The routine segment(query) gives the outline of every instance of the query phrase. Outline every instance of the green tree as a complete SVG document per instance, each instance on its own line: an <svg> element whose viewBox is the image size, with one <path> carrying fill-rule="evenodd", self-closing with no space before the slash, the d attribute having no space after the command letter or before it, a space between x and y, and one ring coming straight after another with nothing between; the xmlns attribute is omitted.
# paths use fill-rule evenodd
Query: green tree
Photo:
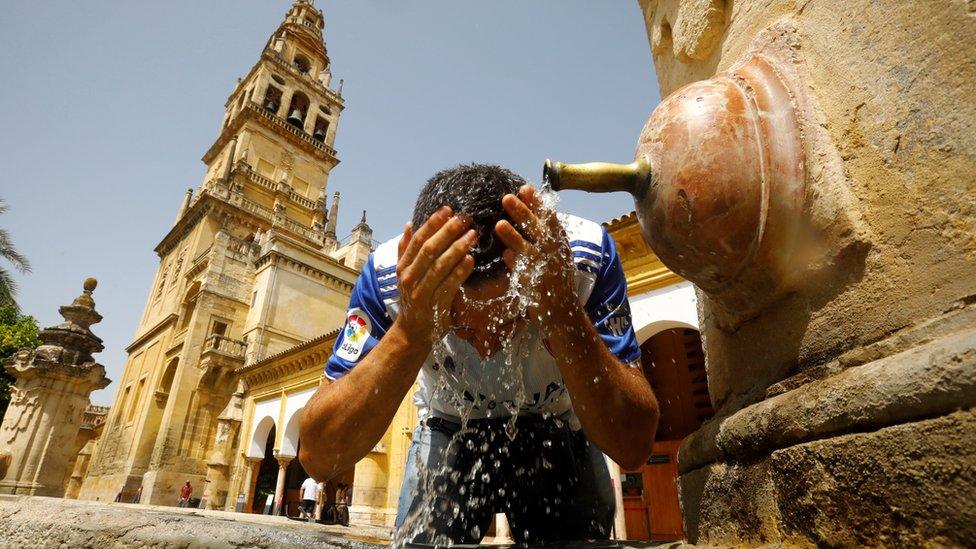
<svg viewBox="0 0 976 549"><path fill-rule="evenodd" d="M30 264L26 257L21 254L17 251L7 230L0 228L0 258L6 259L16 269L22 273L26 273L30 272ZM7 305L11 305L17 310L19 310L15 300L16 288L16 283L10 271L0 264L0 306ZM7 207L0 198L0 214L6 213Z"/></svg>
<svg viewBox="0 0 976 549"><path fill-rule="evenodd" d="M0 306L0 418L4 415L10 399L10 387L15 380L3 367L4 360L22 349L34 349L41 343L38 337L38 326L36 320L30 316L20 314L14 305L8 304Z"/></svg>

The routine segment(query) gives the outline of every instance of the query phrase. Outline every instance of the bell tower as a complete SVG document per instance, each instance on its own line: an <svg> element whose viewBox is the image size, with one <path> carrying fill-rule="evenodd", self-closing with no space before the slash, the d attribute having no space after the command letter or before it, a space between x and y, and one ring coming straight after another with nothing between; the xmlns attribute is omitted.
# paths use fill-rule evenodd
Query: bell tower
<svg viewBox="0 0 976 549"><path fill-rule="evenodd" d="M126 349L129 355L111 412L80 493L82 499L114 500L119 492L132 493L142 487L142 503L170 503L179 486L189 479L202 495L208 469L223 467L213 448L218 419L238 386L239 369L341 326L348 297L371 242L358 237L340 248L334 235L338 192L330 209L326 199L329 175L339 161L334 145L343 101L340 91L332 87L331 64L323 39L324 15L310 0L296 0L267 42L258 59L229 96L216 140L201 158L208 168L196 194L187 190L175 224L154 249L161 259L134 340ZM222 434L237 428L233 421L221 426Z"/></svg>

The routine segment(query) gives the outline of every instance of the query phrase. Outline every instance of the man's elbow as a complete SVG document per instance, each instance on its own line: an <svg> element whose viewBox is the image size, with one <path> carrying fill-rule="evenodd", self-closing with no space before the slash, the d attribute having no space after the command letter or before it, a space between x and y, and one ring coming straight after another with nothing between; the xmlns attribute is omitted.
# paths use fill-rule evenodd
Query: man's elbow
<svg viewBox="0 0 976 549"><path fill-rule="evenodd" d="M307 418L303 417L299 432L299 442L298 458L303 468L311 477L320 482L328 480L330 475L328 471L332 468L326 458L327 454L318 442L321 438L308 433L308 427L306 423Z"/></svg>
<svg viewBox="0 0 976 549"><path fill-rule="evenodd" d="M614 459L622 469L631 470L639 469L648 460L652 453L653 447L653 435L652 437L640 440L637 444L632 444L622 449L619 453L619 457Z"/></svg>
<svg viewBox="0 0 976 549"><path fill-rule="evenodd" d="M614 461L623 468L629 470L638 469L646 462L653 452L653 444L655 439L660 413L656 400L648 408L644 415L645 419L642 426L634 432L636 438L619 450L619 456L614 457Z"/></svg>
<svg viewBox="0 0 976 549"><path fill-rule="evenodd" d="M314 459L314 454L305 447L300 447L298 453L298 458L303 469L313 478L317 481L321 482L326 480L324 473L318 460Z"/></svg>

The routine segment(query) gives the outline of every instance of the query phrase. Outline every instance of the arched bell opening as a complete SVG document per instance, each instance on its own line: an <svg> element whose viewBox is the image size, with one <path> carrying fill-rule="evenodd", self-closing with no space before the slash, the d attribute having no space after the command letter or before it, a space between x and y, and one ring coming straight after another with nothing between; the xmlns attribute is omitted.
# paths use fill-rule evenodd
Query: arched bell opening
<svg viewBox="0 0 976 549"><path fill-rule="evenodd" d="M288 113L287 122L292 125L300 129L303 129L310 102L307 96L303 93L299 91L295 91L292 96L291 102L288 109Z"/></svg>
<svg viewBox="0 0 976 549"><path fill-rule="evenodd" d="M294 61L294 65L302 75L307 74L311 71L311 61L304 55L299 53L295 55Z"/></svg>
<svg viewBox="0 0 976 549"><path fill-rule="evenodd" d="M328 119L320 115L316 117L312 138L320 142L324 142L328 133L329 125Z"/></svg>
<svg viewBox="0 0 976 549"><path fill-rule="evenodd" d="M282 95L282 90L275 86L269 84L266 92L263 107L269 112L273 114L277 113L281 105Z"/></svg>

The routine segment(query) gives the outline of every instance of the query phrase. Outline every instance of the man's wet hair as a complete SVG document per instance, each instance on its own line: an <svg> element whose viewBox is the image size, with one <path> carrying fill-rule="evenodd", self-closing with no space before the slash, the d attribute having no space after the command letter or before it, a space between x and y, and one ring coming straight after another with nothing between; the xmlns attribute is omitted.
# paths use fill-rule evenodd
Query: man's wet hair
<svg viewBox="0 0 976 549"><path fill-rule="evenodd" d="M418 230L434 212L443 206L450 206L455 214L462 213L469 215L478 234L478 241L471 253L475 261L475 267L467 283L476 283L495 277L506 269L502 256L504 245L493 231L498 220L509 219L501 204L502 197L507 194L516 194L521 186L527 183L524 178L509 170L496 165L476 164L467 164L440 171L429 179L422 189L417 199L412 220L414 231Z"/></svg>

